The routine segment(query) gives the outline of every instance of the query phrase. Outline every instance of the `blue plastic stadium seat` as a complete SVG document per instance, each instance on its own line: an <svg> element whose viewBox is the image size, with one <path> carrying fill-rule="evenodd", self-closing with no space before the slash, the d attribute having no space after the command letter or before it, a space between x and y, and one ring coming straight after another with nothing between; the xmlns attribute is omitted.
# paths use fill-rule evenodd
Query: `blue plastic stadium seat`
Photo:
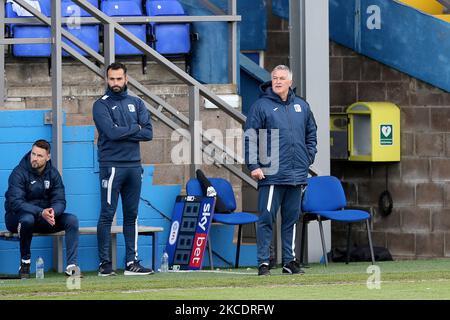
<svg viewBox="0 0 450 320"><path fill-rule="evenodd" d="M303 223L303 228L310 221L314 220L318 221L323 253L324 264L328 264L327 253L322 225L322 221L329 220L348 223L347 246L347 254L346 263L349 263L350 253L351 225L355 222L366 222L369 246L371 254L372 264L375 264L375 260L369 222L371 216L367 211L352 209L345 209L347 202L343 187L340 181L335 176L315 176L308 179L308 185L305 191L302 201ZM304 244L307 242L304 238L305 230L304 228L302 234L303 235L301 252L303 257Z"/></svg>
<svg viewBox="0 0 450 320"><path fill-rule="evenodd" d="M63 16L67 16L65 14L65 9L63 8L67 8L69 6L74 6L76 7L69 8L67 13L71 14L78 14L78 11L81 17L90 17L91 15L83 9L82 9L76 4L71 0L62 0L62 7L61 11ZM100 2L97 0L86 0L97 8L99 7L98 3ZM79 8L80 12L78 10Z"/></svg>
<svg viewBox="0 0 450 320"><path fill-rule="evenodd" d="M34 25L30 25L10 24L11 36L14 38L51 38L51 31L50 27ZM51 44L47 44L18 44L12 45L12 52L15 57L51 57ZM51 16L51 0L39 0L40 9L43 14L49 17ZM5 13L7 18L20 18L14 10L13 12L12 3L8 2L6 5L6 11Z"/></svg>
<svg viewBox="0 0 450 320"><path fill-rule="evenodd" d="M140 7L136 1L110 1L112 0L105 1L105 0L101 2L101 10L106 14L112 17L115 16L143 16L141 5ZM142 55L143 53L138 49L120 36L116 34L115 37L115 51L116 55ZM146 42L146 25L138 25L136 24L130 25L122 24L126 29L137 37L144 42Z"/></svg>
<svg viewBox="0 0 450 320"><path fill-rule="evenodd" d="M155 50L164 55L185 55L189 53L191 48L190 39L190 23L150 23L150 33L155 41L153 46ZM147 14L150 16L185 15L186 14L181 4L177 1L171 0L159 1L147 0L146 5Z"/></svg>
<svg viewBox="0 0 450 320"><path fill-rule="evenodd" d="M64 28L95 51L98 52L100 47L99 42L99 25L76 25L76 19L72 20L70 25L63 26ZM91 15L70 0L63 0L61 6L62 17L90 17ZM69 41L63 37L63 41L67 43L78 52L83 55L88 55L85 51L80 49ZM88 2L98 8L98 0L88 0ZM64 49L63 51L63 56L70 56Z"/></svg>
<svg viewBox="0 0 450 320"><path fill-rule="evenodd" d="M135 2L139 7L142 10L144 9L143 2L146 0L127 0L130 1ZM116 1L114 0L102 0L105 1ZM141 11L143 12L145 11L143 11Z"/></svg>

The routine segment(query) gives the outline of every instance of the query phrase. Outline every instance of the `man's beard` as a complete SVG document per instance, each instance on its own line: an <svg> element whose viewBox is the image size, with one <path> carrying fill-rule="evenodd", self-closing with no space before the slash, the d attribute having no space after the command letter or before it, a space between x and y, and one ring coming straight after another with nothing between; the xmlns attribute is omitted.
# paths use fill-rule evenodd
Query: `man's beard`
<svg viewBox="0 0 450 320"><path fill-rule="evenodd" d="M45 167L46 163L44 165L38 166L40 165L36 162L32 162L31 165L33 169L38 170L43 169Z"/></svg>
<svg viewBox="0 0 450 320"><path fill-rule="evenodd" d="M110 90L116 93L121 93L125 91L126 87L126 85L122 86L124 87L116 86L112 86L114 87L108 86Z"/></svg>

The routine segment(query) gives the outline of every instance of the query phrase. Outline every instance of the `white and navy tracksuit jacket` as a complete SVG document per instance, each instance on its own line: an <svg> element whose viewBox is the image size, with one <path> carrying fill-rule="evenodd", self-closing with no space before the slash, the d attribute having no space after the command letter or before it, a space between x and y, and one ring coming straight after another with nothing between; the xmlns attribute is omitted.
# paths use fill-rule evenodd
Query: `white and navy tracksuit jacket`
<svg viewBox="0 0 450 320"><path fill-rule="evenodd" d="M100 170L101 202L101 211L97 228L99 254L100 262L111 262L110 252L111 238L110 232L111 226L117 206L119 194L121 195L123 212L123 228L126 250L126 262L134 261L137 257L137 218L142 178L142 172L139 141L150 141L153 136L150 113L146 108L142 100L137 97L129 96L126 89L120 93L116 93L108 89L105 95L95 102L93 108L93 117L98 133L98 158Z"/></svg>
<svg viewBox="0 0 450 320"><path fill-rule="evenodd" d="M31 245L33 232L44 233L53 233L65 230L65 237L67 265L73 264L77 264L79 229L79 223L76 215L63 212L66 210L65 189L61 176L56 168L52 164L51 160L47 161L46 167L41 174L31 166L30 157L31 152L28 152L14 169L8 179L8 188L5 194L5 223L8 231L19 233L21 258L23 262L29 262L31 255ZM55 213L55 225L51 226L42 216L42 211L47 208L53 208Z"/></svg>

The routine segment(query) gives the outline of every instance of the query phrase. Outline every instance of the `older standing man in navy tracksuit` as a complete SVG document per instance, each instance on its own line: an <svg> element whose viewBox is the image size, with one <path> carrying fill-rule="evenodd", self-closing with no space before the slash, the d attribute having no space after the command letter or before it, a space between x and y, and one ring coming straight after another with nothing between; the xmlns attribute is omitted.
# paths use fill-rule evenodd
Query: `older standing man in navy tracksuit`
<svg viewBox="0 0 450 320"><path fill-rule="evenodd" d="M140 196L143 170L141 165L140 150L140 141L150 141L153 137L150 113L140 98L128 95L127 88L128 79L126 66L120 63L112 63L107 69L107 82L108 88L105 95L95 102L93 108L93 117L98 133L98 158L100 170L101 204L101 210L97 228L98 247L100 262L98 276L105 276L115 275L112 266L110 254L111 242L111 227L117 206L119 194L121 194L123 214L123 228L125 243L126 265L124 275L143 275L152 274L153 270L143 267L137 259L137 225L138 207Z"/></svg>
<svg viewBox="0 0 450 320"><path fill-rule="evenodd" d="M21 259L19 274L20 278L29 278L31 259L31 245L33 232L42 233L52 233L65 230L65 237L67 261L66 275L71 276L77 262L77 255L79 231L78 218L72 214L64 213L66 207L65 190L61 176L56 168L52 164L50 158L50 144L44 140L38 140L33 143L31 151L27 153L13 170L8 181L8 189L5 194L5 223L8 230L19 234Z"/></svg>
<svg viewBox="0 0 450 320"><path fill-rule="evenodd" d="M295 241L295 226L301 211L301 199L302 191L305 185L309 166L314 162L316 151L317 139L316 134L317 128L313 114L308 103L296 95L291 88L292 82L292 74L288 66L280 65L273 69L271 76L272 80L261 85L262 96L252 105L245 125L246 139L253 134L253 138L248 139L246 147L246 164L251 172L251 176L258 181L259 196L258 200L259 220L257 224L257 258L259 275L270 275L269 265L270 251L273 229L273 224L276 220L277 211L281 206L282 225L281 225L283 273L292 274L304 273L295 259L294 245ZM267 135L260 135L266 129ZM270 158L264 159L266 153Z"/></svg>

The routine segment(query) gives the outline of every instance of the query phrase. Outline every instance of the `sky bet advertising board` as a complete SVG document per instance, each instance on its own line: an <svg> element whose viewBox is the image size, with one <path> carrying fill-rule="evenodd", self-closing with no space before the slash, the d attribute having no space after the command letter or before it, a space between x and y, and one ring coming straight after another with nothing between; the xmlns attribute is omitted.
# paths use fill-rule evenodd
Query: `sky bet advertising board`
<svg viewBox="0 0 450 320"><path fill-rule="evenodd" d="M198 270L202 268L202 263L203 259L214 209L215 201L215 197L181 196L177 196L172 215L172 222L169 234L169 238L166 247L166 251L169 257L169 267L171 270L174 265L179 267L182 270Z"/></svg>

